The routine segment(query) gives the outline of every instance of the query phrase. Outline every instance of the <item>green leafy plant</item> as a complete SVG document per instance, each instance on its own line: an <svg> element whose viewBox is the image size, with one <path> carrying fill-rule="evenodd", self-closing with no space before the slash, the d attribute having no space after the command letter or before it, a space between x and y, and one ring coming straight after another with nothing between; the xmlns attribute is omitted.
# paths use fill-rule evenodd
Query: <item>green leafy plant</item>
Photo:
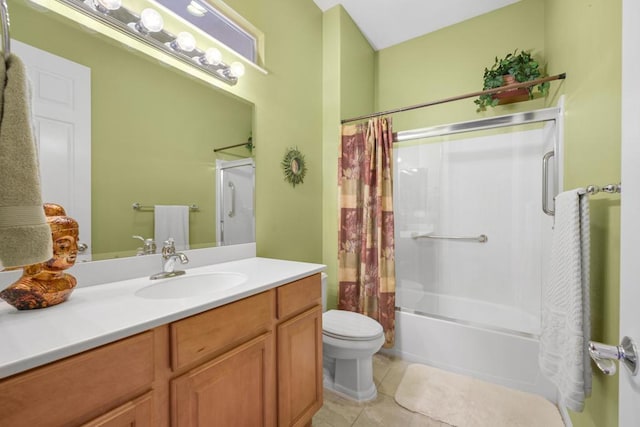
<svg viewBox="0 0 640 427"><path fill-rule="evenodd" d="M517 49L512 53L510 53L500 60L497 56L493 65L491 68L485 68L483 78L484 85L483 90L491 89L503 86L503 75L512 75L517 83L538 79L542 77L538 62L534 60L529 52L525 51L518 53ZM485 111L487 106L495 107L498 104L499 100L490 94L479 96L474 102L478 106L477 111ZM536 86L537 90L544 95L548 94L549 82L545 82ZM533 100L533 93L534 87L528 87L529 98Z"/></svg>

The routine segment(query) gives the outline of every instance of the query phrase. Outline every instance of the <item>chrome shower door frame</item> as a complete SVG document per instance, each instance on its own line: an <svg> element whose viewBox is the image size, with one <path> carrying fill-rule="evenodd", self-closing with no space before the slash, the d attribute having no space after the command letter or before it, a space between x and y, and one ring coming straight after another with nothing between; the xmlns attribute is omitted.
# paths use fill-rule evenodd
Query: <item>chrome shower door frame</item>
<svg viewBox="0 0 640 427"><path fill-rule="evenodd" d="M549 201L553 205L553 200L563 187L563 179L559 166L563 164L563 152L561 140L563 136L563 129L564 99L561 98L557 107L554 107L475 120L434 126L430 127L397 132L395 142L401 142L456 134L519 125L546 122L553 122L555 126L555 134L553 151L546 153L542 160L543 168L543 181L542 185L543 209L545 214L553 216L554 209L549 207ZM548 194L548 162L551 157L554 157L553 168L553 187L550 198Z"/></svg>

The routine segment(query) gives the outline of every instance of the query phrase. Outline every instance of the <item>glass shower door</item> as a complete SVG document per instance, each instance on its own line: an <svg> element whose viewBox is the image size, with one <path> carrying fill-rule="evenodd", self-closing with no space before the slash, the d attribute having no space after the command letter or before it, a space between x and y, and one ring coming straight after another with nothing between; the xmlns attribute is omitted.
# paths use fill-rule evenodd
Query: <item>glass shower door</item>
<svg viewBox="0 0 640 427"><path fill-rule="evenodd" d="M556 145L557 132L555 121L534 126L513 126L494 131L473 131L461 136L444 136L433 142L429 140L397 144L394 148L395 163L394 192L396 240L397 306L401 309L458 322L534 335L540 332L540 293L550 240L552 218L542 212L542 156Z"/></svg>
<svg viewBox="0 0 640 427"><path fill-rule="evenodd" d="M243 159L232 161L217 160L217 191L216 195L217 205L217 221L216 230L218 238L218 245L228 245L255 242L255 234L254 192L255 182L254 175L255 167L253 159Z"/></svg>

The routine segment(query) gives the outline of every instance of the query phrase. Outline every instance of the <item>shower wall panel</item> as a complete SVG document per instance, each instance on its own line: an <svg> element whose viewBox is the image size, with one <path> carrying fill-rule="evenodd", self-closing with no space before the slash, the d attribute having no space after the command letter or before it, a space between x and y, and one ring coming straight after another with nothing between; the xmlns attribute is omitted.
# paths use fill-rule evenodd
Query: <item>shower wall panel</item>
<svg viewBox="0 0 640 427"><path fill-rule="evenodd" d="M540 294L545 266L552 219L541 212L541 162L544 152L553 146L555 135L554 124L537 129L521 131L514 127L508 132L492 135L468 134L466 138L418 145L396 145L394 153L396 163L394 187L395 197L397 282L398 286L397 306L441 317L458 319L495 327L516 326L518 331L536 334L539 328ZM414 238L415 234L430 234L434 236L473 237L483 234L489 238L486 243L442 239Z"/></svg>

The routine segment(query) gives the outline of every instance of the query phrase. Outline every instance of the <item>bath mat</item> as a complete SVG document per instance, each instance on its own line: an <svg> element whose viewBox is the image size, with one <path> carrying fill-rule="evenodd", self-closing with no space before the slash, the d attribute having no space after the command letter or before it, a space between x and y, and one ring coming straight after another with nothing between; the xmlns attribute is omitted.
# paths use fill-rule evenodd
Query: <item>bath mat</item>
<svg viewBox="0 0 640 427"><path fill-rule="evenodd" d="M557 408L550 402L540 396L523 392L420 364L410 364L407 369L395 394L396 403L411 411L423 414L433 419L458 427L564 427L563 422Z"/></svg>

